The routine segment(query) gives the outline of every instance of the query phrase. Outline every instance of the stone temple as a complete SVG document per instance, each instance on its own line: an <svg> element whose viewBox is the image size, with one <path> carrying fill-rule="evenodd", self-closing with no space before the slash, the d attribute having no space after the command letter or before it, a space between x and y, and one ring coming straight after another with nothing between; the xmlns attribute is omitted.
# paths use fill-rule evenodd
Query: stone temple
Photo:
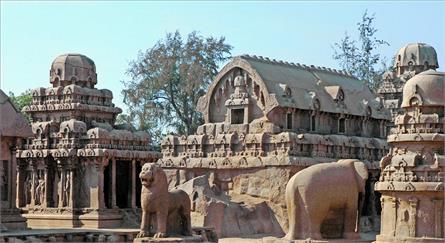
<svg viewBox="0 0 445 243"><path fill-rule="evenodd" d="M30 126L4 93L0 92L0 108L1 161L0 165L1 225L0 241L13 242L61 241L114 242L216 242L223 237L240 237L247 242L369 242L375 240L380 243L411 242L445 242L444 176L445 159L444 146L445 73L434 71L438 67L437 54L431 46L419 43L406 45L396 55L394 72L387 72L378 97L362 82L344 71L292 63L262 57L243 55L234 58L222 68L198 103L198 110L203 114L204 122L193 135L167 135L161 142L161 153L152 151L149 136L144 132L135 132L128 124L116 124L116 116L123 111L112 104L112 91L96 88L97 78L95 63L83 54L67 54L58 56L51 65L50 74L51 87L32 89L32 103L23 109L32 119ZM25 231L3 230L25 227L33 228ZM231 238L220 242L237 241Z"/></svg>
<svg viewBox="0 0 445 243"><path fill-rule="evenodd" d="M367 184L367 213L375 224L378 219L379 206L378 199L372 189L373 182L377 180L380 172L378 162L388 150L385 135L386 122L390 119L390 115L379 98L374 95L365 84L347 73L327 68L290 63L254 56L243 55L236 57L223 68L215 78L208 91L198 102L198 108L204 115L205 123L198 128L196 134L187 136L168 135L161 143L163 158L157 162L170 173L170 186L177 186L195 177L208 174L213 188L225 195L231 195L232 199L239 196L245 204L249 200L266 202L276 216L282 231L287 228L287 219L284 196L286 184L292 175L309 166L319 163L336 161L340 159L356 158L365 162L371 174ZM234 229L236 225L244 224L239 217L231 216L222 204L212 204L211 200L201 198L200 192L189 191L192 195L193 204L199 205L207 200L207 208L202 209L202 226L210 226L215 228L220 237L235 232L243 233L246 229ZM341 229L334 221L326 227ZM265 226L256 231L268 233Z"/></svg>
<svg viewBox="0 0 445 243"><path fill-rule="evenodd" d="M0 140L1 144L0 149L0 180L1 222L1 226L10 229L22 229L26 228L26 219L21 216L19 210L16 206L16 189L15 185L16 177L16 170L17 164L15 150L22 144L24 139L32 136L32 130L27 121L16 107L12 103L4 92L0 89Z"/></svg>
<svg viewBox="0 0 445 243"><path fill-rule="evenodd" d="M49 74L52 87L32 89L32 104L22 109L31 116L33 137L17 151L17 206L20 207L30 227L86 227L95 228L119 226L125 221L125 215L136 212L140 204L139 192L141 187L138 175L143 163L158 160L159 153L150 151L150 139L146 132L132 132L127 125L115 125L116 116L123 111L112 103L113 94L108 89L96 89L97 77L95 63L89 58L80 54L66 54L58 56L53 62Z"/></svg>
<svg viewBox="0 0 445 243"><path fill-rule="evenodd" d="M404 113L395 117L395 133L388 136L388 142L392 145L390 151L381 161L381 176L375 187L382 195L381 200L382 208L381 231L377 238L377 242L445 242L444 227L444 192L445 162L444 147L445 137L444 133L445 81L445 73L429 70L421 73L408 80L404 86L401 106Z"/></svg>
<svg viewBox="0 0 445 243"><path fill-rule="evenodd" d="M390 129L394 127L394 119L403 113L403 108L401 107L402 99L402 94L403 88L406 82L417 74L430 69L435 70L439 67L436 50L430 45L422 43L411 43L403 47L396 53L394 63L393 71L385 72L382 78L383 82L378 89L377 93L381 96L384 101L384 105L391 113L392 121L387 123L387 134L390 134Z"/></svg>

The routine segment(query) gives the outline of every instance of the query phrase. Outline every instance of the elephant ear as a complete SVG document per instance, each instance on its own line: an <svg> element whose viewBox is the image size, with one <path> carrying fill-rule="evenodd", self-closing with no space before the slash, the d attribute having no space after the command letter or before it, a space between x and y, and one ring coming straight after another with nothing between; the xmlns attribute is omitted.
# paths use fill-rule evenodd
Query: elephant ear
<svg viewBox="0 0 445 243"><path fill-rule="evenodd" d="M354 167L356 171L357 179L359 179L359 181L366 181L368 178L368 171L365 163L364 163L360 161L357 161L353 163Z"/></svg>

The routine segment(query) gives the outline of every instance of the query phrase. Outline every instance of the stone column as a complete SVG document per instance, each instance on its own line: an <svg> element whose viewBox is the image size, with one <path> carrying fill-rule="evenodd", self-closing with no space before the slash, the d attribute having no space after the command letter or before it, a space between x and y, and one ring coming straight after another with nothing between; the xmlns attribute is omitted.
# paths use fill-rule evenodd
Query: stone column
<svg viewBox="0 0 445 243"><path fill-rule="evenodd" d="M30 204L33 208L36 204L36 200L35 196L36 190L37 185L35 183L37 179L37 166L35 162L30 162L32 163L31 166L32 171L31 172L31 194L30 192L31 200Z"/></svg>
<svg viewBox="0 0 445 243"><path fill-rule="evenodd" d="M439 199L433 199L434 210L435 214L435 237L439 238L443 237L442 233L441 233L443 225L442 221L444 220L443 217L443 200Z"/></svg>
<svg viewBox="0 0 445 243"><path fill-rule="evenodd" d="M111 206L113 208L117 208L116 203L116 160L113 156L112 161L112 173L111 178L112 176L111 185L112 199Z"/></svg>
<svg viewBox="0 0 445 243"><path fill-rule="evenodd" d="M131 206L132 208L136 208L136 173L136 160L134 159L132 160L131 169L132 174L131 187Z"/></svg>
<svg viewBox="0 0 445 243"><path fill-rule="evenodd" d="M28 193L25 191L24 182L25 182L26 170L27 165L25 164L20 163L17 167L17 175L16 182L17 186L16 195L16 207L18 208L26 206L26 202L23 200L25 200L24 193Z"/></svg>
<svg viewBox="0 0 445 243"><path fill-rule="evenodd" d="M391 235L394 236L396 235L397 221L398 216L397 213L398 202L396 198L392 198L391 196L390 201L391 206L391 210L393 213L393 217L391 218L392 222L392 226Z"/></svg>
<svg viewBox="0 0 445 243"><path fill-rule="evenodd" d="M49 206L49 202L48 198L51 196L50 191L48 187L50 182L49 180L49 176L50 176L48 173L49 169L50 169L48 164L45 163L44 168L44 176L45 186L44 191L43 202L40 202L40 205L47 208Z"/></svg>
<svg viewBox="0 0 445 243"><path fill-rule="evenodd" d="M68 168L68 169L66 173L70 174L69 175L69 198L66 198L67 202L67 206L72 208L73 207L74 207L74 171L74 165L71 164Z"/></svg>
<svg viewBox="0 0 445 243"><path fill-rule="evenodd" d="M417 221L416 223L417 211L418 200L417 198L413 198L409 200L410 207L409 210L409 236L412 237L416 237L416 229Z"/></svg>
<svg viewBox="0 0 445 243"><path fill-rule="evenodd" d="M59 162L58 168L60 172L60 181L58 190L59 198L58 207L60 208L65 206L64 204L65 200L64 185L65 185L66 177L65 170L65 166Z"/></svg>
<svg viewBox="0 0 445 243"><path fill-rule="evenodd" d="M99 161L101 162L99 165L98 170L99 188L99 201L98 199L99 207L101 209L105 208L104 191L104 170L107 163L108 165L108 159L105 159L105 161Z"/></svg>
<svg viewBox="0 0 445 243"><path fill-rule="evenodd" d="M90 206L91 208L100 209L104 209L105 207L104 192L104 169L108 162L108 159L100 159L97 158L93 159L92 163L88 163L88 166L93 166L87 169L93 169L95 173L93 174L95 174L94 178L90 178L91 180L90 195Z"/></svg>

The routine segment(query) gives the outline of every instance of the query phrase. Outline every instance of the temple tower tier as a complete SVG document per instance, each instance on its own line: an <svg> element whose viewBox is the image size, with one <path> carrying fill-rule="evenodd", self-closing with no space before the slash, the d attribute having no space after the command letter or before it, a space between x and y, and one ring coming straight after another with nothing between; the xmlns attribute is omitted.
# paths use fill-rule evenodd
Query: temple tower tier
<svg viewBox="0 0 445 243"><path fill-rule="evenodd" d="M142 132L134 132L130 126L125 124L115 124L116 116L123 111L112 103L112 91L105 89L96 89L97 77L95 63L89 58L80 54L66 54L58 56L53 62L50 71L51 88L39 88L32 90L32 103L22 109L31 116L33 137L17 151L18 164L17 205L22 209L30 227L80 227L99 228L133 224L140 224L138 219L128 215L129 212L138 215L137 209L140 204L140 198L132 188L140 188L140 181L136 179L143 163L157 160L161 154L151 151L149 134ZM132 217L134 222L125 222Z"/></svg>
<svg viewBox="0 0 445 243"><path fill-rule="evenodd" d="M382 82L378 88L377 92L384 102L384 106L391 112L392 121L387 123L386 133L391 134L391 129L395 127L394 120L396 116L401 115L404 111L401 106L402 100L402 93L404 85L409 79L422 72L428 70L435 70L439 67L436 50L431 46L424 43L410 43L401 48L396 54L392 71L385 72L382 77Z"/></svg>
<svg viewBox="0 0 445 243"><path fill-rule="evenodd" d="M382 194L381 201L382 208L381 231L377 238L377 242L444 242L444 169L445 165L444 146L445 139L444 130L444 111L445 99L444 95L445 73L429 70L416 75L407 82L403 89L403 99L401 106L404 112L395 118L395 132L388 136L388 142L392 147L387 155L380 161L381 173L379 180L375 185L375 189Z"/></svg>

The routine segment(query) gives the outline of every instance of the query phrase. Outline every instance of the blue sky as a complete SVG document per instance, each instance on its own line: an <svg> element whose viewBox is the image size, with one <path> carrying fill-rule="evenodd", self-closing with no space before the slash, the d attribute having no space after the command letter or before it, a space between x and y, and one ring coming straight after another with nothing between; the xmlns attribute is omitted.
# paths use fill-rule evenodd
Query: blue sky
<svg viewBox="0 0 445 243"><path fill-rule="evenodd" d="M391 46L378 49L382 55L391 58L400 47L410 42L425 42L435 47L438 54L440 70L444 70L445 44L445 1L404 1L384 2L358 1L280 2L251 1L241 2L145 2L141 1L129 2L110 1L96 2L77 1L71 2L23 2L1 1L1 88L7 92L11 91L18 94L29 88L44 87L50 86L48 79L51 62L57 55L70 52L85 54L95 61L98 74L98 88L107 88L113 91L115 104L125 109L120 92L123 87L121 81L128 78L125 74L129 61L135 59L139 50L144 50L151 47L168 32L179 30L184 36L194 30L198 31L204 36L225 36L228 43L234 46L232 55L253 54L266 56L277 59L334 68L339 68L337 62L332 59L332 45L343 37L346 30L355 38L357 23L366 9L376 15L375 26L378 30L377 37L389 42Z"/></svg>

